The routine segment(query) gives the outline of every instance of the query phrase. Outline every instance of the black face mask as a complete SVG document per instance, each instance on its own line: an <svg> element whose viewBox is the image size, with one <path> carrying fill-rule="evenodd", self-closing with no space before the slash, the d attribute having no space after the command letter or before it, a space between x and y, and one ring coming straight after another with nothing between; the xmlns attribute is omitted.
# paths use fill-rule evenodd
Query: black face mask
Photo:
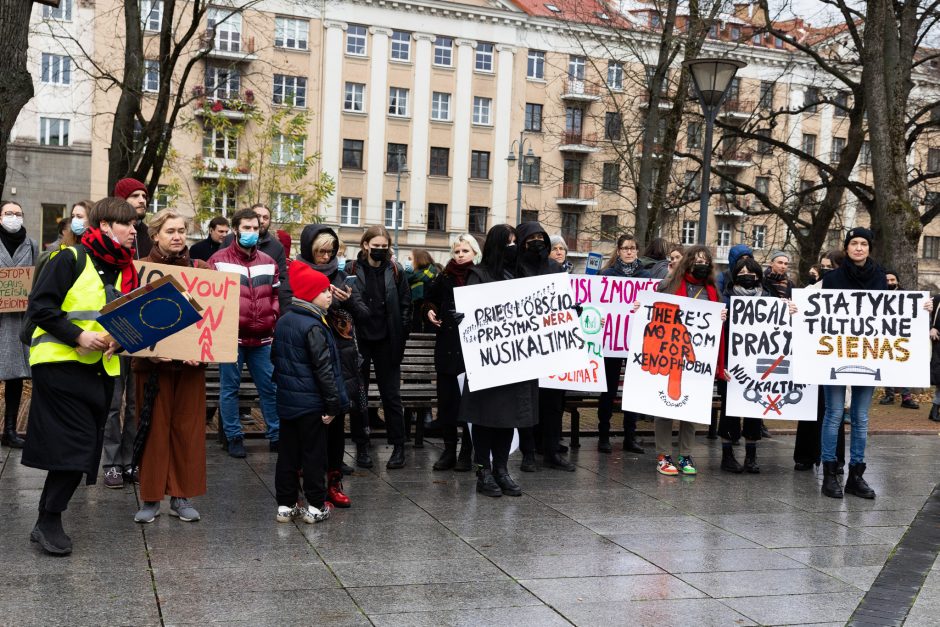
<svg viewBox="0 0 940 627"><path fill-rule="evenodd" d="M820 268L819 271L820 280L821 280L823 276L832 271L832 268Z"/></svg>
<svg viewBox="0 0 940 627"><path fill-rule="evenodd" d="M369 254L370 258L374 261L379 262L383 262L389 260L389 249L370 249Z"/></svg>
<svg viewBox="0 0 940 627"><path fill-rule="evenodd" d="M735 280L737 284L746 289L752 289L758 286L759 282L757 277L752 275L739 275Z"/></svg>
<svg viewBox="0 0 940 627"><path fill-rule="evenodd" d="M697 279L704 279L710 275L711 269L711 264L697 263L692 266L691 273L692 276Z"/></svg>
<svg viewBox="0 0 940 627"><path fill-rule="evenodd" d="M894 291L899 290L900 286L899 284L895 284L893 285L889 285L889 288L888 288L890 291Z"/></svg>
<svg viewBox="0 0 940 627"><path fill-rule="evenodd" d="M545 242L541 240L534 240L526 243L526 251L529 252L541 253L543 251L547 248Z"/></svg>
<svg viewBox="0 0 940 627"><path fill-rule="evenodd" d="M511 243L506 246L504 252L504 260L507 265L512 265L516 263L518 252L518 248L515 243Z"/></svg>

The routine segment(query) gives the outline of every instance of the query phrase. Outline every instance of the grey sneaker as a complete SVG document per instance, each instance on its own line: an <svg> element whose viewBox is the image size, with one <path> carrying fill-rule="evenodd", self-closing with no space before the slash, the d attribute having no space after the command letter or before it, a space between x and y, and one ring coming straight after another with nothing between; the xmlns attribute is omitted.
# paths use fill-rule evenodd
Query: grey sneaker
<svg viewBox="0 0 940 627"><path fill-rule="evenodd" d="M145 524L152 523L160 514L160 502L145 502L135 516L134 520L138 523Z"/></svg>
<svg viewBox="0 0 940 627"><path fill-rule="evenodd" d="M287 523L292 521L295 517L299 515L299 511L297 507L278 506L276 520L281 523Z"/></svg>
<svg viewBox="0 0 940 627"><path fill-rule="evenodd" d="M106 468L103 482L106 487L112 489L122 489L124 486L124 480L122 472L120 468L116 466L110 466Z"/></svg>
<svg viewBox="0 0 940 627"><path fill-rule="evenodd" d="M200 515L198 512L186 498L171 497L170 504L170 515L177 517L182 521L187 522L192 522L200 520Z"/></svg>
<svg viewBox="0 0 940 627"><path fill-rule="evenodd" d="M309 505L299 511L299 516L303 521L304 523L311 524L321 522L327 520L330 516L333 508L331 503L324 502L323 508L319 509L311 505Z"/></svg>

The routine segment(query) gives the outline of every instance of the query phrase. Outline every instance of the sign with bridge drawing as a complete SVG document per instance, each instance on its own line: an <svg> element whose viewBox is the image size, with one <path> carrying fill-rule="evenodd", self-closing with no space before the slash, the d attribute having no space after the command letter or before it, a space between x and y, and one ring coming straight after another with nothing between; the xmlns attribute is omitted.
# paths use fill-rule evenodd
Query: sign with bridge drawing
<svg viewBox="0 0 940 627"><path fill-rule="evenodd" d="M728 357L728 371L731 376L727 389L727 415L732 416L785 420L816 420L819 386L795 383L792 376L792 323L787 301L772 297L734 297L730 299L728 343L726 349Z"/></svg>
<svg viewBox="0 0 940 627"><path fill-rule="evenodd" d="M798 310L794 317L793 350L794 379L797 383L878 387L929 387L931 347L929 336L930 315L923 307L930 300L928 292L910 291L821 290L794 290L793 298Z"/></svg>

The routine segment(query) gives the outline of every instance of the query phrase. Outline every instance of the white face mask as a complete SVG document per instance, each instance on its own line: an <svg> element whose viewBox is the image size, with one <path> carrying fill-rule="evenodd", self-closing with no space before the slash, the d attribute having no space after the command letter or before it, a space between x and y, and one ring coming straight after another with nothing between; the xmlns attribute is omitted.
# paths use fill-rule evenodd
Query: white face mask
<svg viewBox="0 0 940 627"><path fill-rule="evenodd" d="M345 268L346 263L346 259L343 255L338 255L336 258L338 266L341 269Z"/></svg>
<svg viewBox="0 0 940 627"><path fill-rule="evenodd" d="M1 218L0 223L5 230L10 233L16 233L22 228L23 222L22 216L8 215Z"/></svg>

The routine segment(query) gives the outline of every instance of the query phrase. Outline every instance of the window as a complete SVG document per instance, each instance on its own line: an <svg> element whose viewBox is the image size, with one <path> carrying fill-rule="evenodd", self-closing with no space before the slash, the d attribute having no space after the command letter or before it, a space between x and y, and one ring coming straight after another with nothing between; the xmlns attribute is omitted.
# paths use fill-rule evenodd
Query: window
<svg viewBox="0 0 940 627"><path fill-rule="evenodd" d="M846 138L833 137L830 158L830 162L833 164L838 164L841 159L841 155L846 145Z"/></svg>
<svg viewBox="0 0 940 627"><path fill-rule="evenodd" d="M490 152L484 151L477 151L475 150L471 152L471 169L470 178L477 179L489 179L489 172Z"/></svg>
<svg viewBox="0 0 940 627"><path fill-rule="evenodd" d="M820 89L815 87L810 87L806 89L804 97L804 108L807 113L812 113L817 111L817 105L820 100Z"/></svg>
<svg viewBox="0 0 940 627"><path fill-rule="evenodd" d="M731 245L732 237L732 224L726 220L719 220L717 224L717 238L716 245L719 247L728 247Z"/></svg>
<svg viewBox="0 0 940 627"><path fill-rule="evenodd" d="M865 166L871 166L871 150L869 141L863 141L860 151L859 159L860 165ZM929 150L928 153L929 156Z"/></svg>
<svg viewBox="0 0 940 627"><path fill-rule="evenodd" d="M470 233L483 234L487 231L487 224L488 208L479 206L470 206L468 216L468 229Z"/></svg>
<svg viewBox="0 0 940 627"><path fill-rule="evenodd" d="M580 214L572 212L561 212L561 234L570 249L577 250L577 244L579 229Z"/></svg>
<svg viewBox="0 0 940 627"><path fill-rule="evenodd" d="M161 31L163 7L163 0L140 0L140 9L141 23L143 31L157 32Z"/></svg>
<svg viewBox="0 0 940 627"><path fill-rule="evenodd" d="M580 143L583 126L584 110L579 107L572 107L568 106L566 110L565 130L568 135L572 136L572 141L566 140L566 143Z"/></svg>
<svg viewBox="0 0 940 627"><path fill-rule="evenodd" d="M932 236L924 236L923 253L922 257L926 259L936 259L940 258L940 237Z"/></svg>
<svg viewBox="0 0 940 627"><path fill-rule="evenodd" d="M606 191L619 191L620 187L620 164L615 162L603 163L602 188Z"/></svg>
<svg viewBox="0 0 940 627"><path fill-rule="evenodd" d="M737 26L731 26L730 33L730 37L731 41L736 42L740 40L741 36L741 29Z"/></svg>
<svg viewBox="0 0 940 627"><path fill-rule="evenodd" d="M343 139L343 144L342 169L363 170L363 160L364 140Z"/></svg>
<svg viewBox="0 0 940 627"><path fill-rule="evenodd" d="M303 138L291 138L279 133L272 136L272 164L279 165L296 165L304 162L305 143Z"/></svg>
<svg viewBox="0 0 940 627"><path fill-rule="evenodd" d="M521 211L520 219L521 217L521 223L530 222L539 222L539 210L525 210L525 209Z"/></svg>
<svg viewBox="0 0 940 627"><path fill-rule="evenodd" d="M815 189L816 185L814 181L806 179L801 179L799 183L799 191L798 193L800 201L806 203L810 203L815 201L816 190Z"/></svg>
<svg viewBox="0 0 940 627"><path fill-rule="evenodd" d="M431 147L430 152L430 160L429 175L436 176L449 176L449 148L443 147Z"/></svg>
<svg viewBox="0 0 940 627"><path fill-rule="evenodd" d="M782 39L778 37L774 37L774 42L775 48L779 49L783 49L784 45L784 43Z"/></svg>
<svg viewBox="0 0 940 627"><path fill-rule="evenodd" d="M479 42L475 51L475 70L483 72L493 72L494 62L494 44L486 42Z"/></svg>
<svg viewBox="0 0 940 627"><path fill-rule="evenodd" d="M752 236L752 248L757 249L764 249L766 242L766 225L753 225L751 234Z"/></svg>
<svg viewBox="0 0 940 627"><path fill-rule="evenodd" d="M429 203L427 217L427 231L446 231L446 223L447 205L439 203Z"/></svg>
<svg viewBox="0 0 940 627"><path fill-rule="evenodd" d="M270 194L271 221L277 223L297 223L301 221L302 217L303 199L302 195L294 193L284 193L279 192Z"/></svg>
<svg viewBox="0 0 940 627"><path fill-rule="evenodd" d="M42 53L41 64L41 82L46 84L67 85L71 84L71 59L67 56L48 53Z"/></svg>
<svg viewBox="0 0 940 627"><path fill-rule="evenodd" d="M528 50L527 69L527 78L531 79L544 80L545 52L537 50Z"/></svg>
<svg viewBox="0 0 940 627"><path fill-rule="evenodd" d="M613 141L620 140L622 135L622 117L620 112L607 112L605 118L605 139Z"/></svg>
<svg viewBox="0 0 940 627"><path fill-rule="evenodd" d="M483 97L474 97L473 102L473 116L472 118L473 124L486 125L491 125L491 113L492 99Z"/></svg>
<svg viewBox="0 0 940 627"><path fill-rule="evenodd" d="M226 129L206 129L203 139L203 156L208 158L225 159L232 160L237 159L238 153L238 130L234 128Z"/></svg>
<svg viewBox="0 0 940 627"><path fill-rule="evenodd" d="M709 28L707 36L710 38L717 38L718 36L718 25L716 24L712 24Z"/></svg>
<svg viewBox="0 0 940 627"><path fill-rule="evenodd" d="M684 220L682 224L681 235L681 244L685 246L697 244L698 224L695 220Z"/></svg>
<svg viewBox="0 0 940 627"><path fill-rule="evenodd" d="M600 221L600 239L603 241L614 241L618 236L619 231L618 220L618 215L602 215Z"/></svg>
<svg viewBox="0 0 940 627"><path fill-rule="evenodd" d="M684 198L687 200L691 200L700 197L700 171L685 171L683 181Z"/></svg>
<svg viewBox="0 0 940 627"><path fill-rule="evenodd" d="M167 186L165 185L158 185L154 195L148 202L148 211L154 213L169 207L169 203L170 201Z"/></svg>
<svg viewBox="0 0 940 627"><path fill-rule="evenodd" d="M238 69L233 67L225 67L210 65L206 67L205 82L206 95L211 98L224 99L236 98L239 94L240 88L240 75Z"/></svg>
<svg viewBox="0 0 940 627"><path fill-rule="evenodd" d="M762 140L757 140L757 153L761 155L769 155L773 153L773 146L768 141ZM755 132L758 136L769 138L771 137L771 129L756 129Z"/></svg>
<svg viewBox="0 0 940 627"><path fill-rule="evenodd" d="M522 182L526 184L540 184L540 175L541 157L529 157L527 158L523 158L522 169Z"/></svg>
<svg viewBox="0 0 940 627"><path fill-rule="evenodd" d="M303 77L274 74L273 100L274 104L280 104L302 108L306 108L307 79Z"/></svg>
<svg viewBox="0 0 940 627"><path fill-rule="evenodd" d="M833 99L834 108L833 115L836 117L845 117L848 115L849 101L849 92L845 90L839 90Z"/></svg>
<svg viewBox="0 0 940 627"><path fill-rule="evenodd" d="M236 213L238 206L237 185L234 181L220 186L215 185L211 186L206 209L210 212L228 217Z"/></svg>
<svg viewBox="0 0 940 627"><path fill-rule="evenodd" d="M361 203L361 198L342 197L340 204L340 222L341 226L359 226L359 219Z"/></svg>
<svg viewBox="0 0 940 627"><path fill-rule="evenodd" d="M159 92L160 76L160 63L156 60L145 60L142 85L142 91L147 92Z"/></svg>
<svg viewBox="0 0 940 627"><path fill-rule="evenodd" d="M542 104L526 103L525 110L524 130L531 132L542 132L542 118L543 106Z"/></svg>
<svg viewBox="0 0 940 627"><path fill-rule="evenodd" d="M585 57L573 55L569 57L568 70L568 78L571 80L583 81L585 79L586 61Z"/></svg>
<svg viewBox="0 0 940 627"><path fill-rule="evenodd" d="M650 28L655 29L659 29L662 25L662 20L661 15L657 12L649 12L649 24Z"/></svg>
<svg viewBox="0 0 940 627"><path fill-rule="evenodd" d="M407 161L407 144L389 143L387 149L387 159L386 172L391 173L397 173L400 167L405 168Z"/></svg>
<svg viewBox="0 0 940 627"><path fill-rule="evenodd" d="M404 117L408 116L408 102L409 90L405 88L391 87L389 93L389 99L388 114L393 116Z"/></svg>
<svg viewBox="0 0 940 627"><path fill-rule="evenodd" d="M405 62L410 61L411 39L411 32L394 30L391 37L391 60Z"/></svg>
<svg viewBox="0 0 940 627"><path fill-rule="evenodd" d="M759 176L755 178L755 183L754 187L757 192L765 196L769 194L770 182L770 177L764 176Z"/></svg>
<svg viewBox="0 0 940 627"><path fill-rule="evenodd" d="M364 99L365 85L357 83L345 82L344 111L351 112L364 112Z"/></svg>
<svg viewBox="0 0 940 627"><path fill-rule="evenodd" d="M761 45L762 43L762 35L759 33L755 33L752 37L752 44L755 45Z"/></svg>
<svg viewBox="0 0 940 627"><path fill-rule="evenodd" d="M432 94L431 119L437 121L450 121L450 114L451 94L440 92L433 92Z"/></svg>
<svg viewBox="0 0 940 627"><path fill-rule="evenodd" d="M804 133L802 137L802 148L803 152L812 157L815 157L816 153L816 142L817 136L814 134L810 134Z"/></svg>
<svg viewBox="0 0 940 627"><path fill-rule="evenodd" d="M702 149L702 124L699 122L690 122L687 127L687 149Z"/></svg>
<svg viewBox="0 0 940 627"><path fill-rule="evenodd" d="M452 38L437 36L434 43L434 58L433 63L438 66L449 67L453 66L453 47L454 43Z"/></svg>
<svg viewBox="0 0 940 627"><path fill-rule="evenodd" d="M299 50L308 50L308 40L309 24L307 20L282 17L275 17L275 47Z"/></svg>
<svg viewBox="0 0 940 627"><path fill-rule="evenodd" d="M647 65L645 68L647 84L648 90L652 93L653 80L657 69L657 65ZM660 89L660 96L668 96L669 90L668 71L664 74Z"/></svg>
<svg viewBox="0 0 940 627"><path fill-rule="evenodd" d="M56 146L69 146L69 125L70 123L68 119L50 118L40 117L40 133L39 142L41 145Z"/></svg>
<svg viewBox="0 0 940 627"><path fill-rule="evenodd" d="M762 109L773 109L774 90L775 84L771 81L761 81L760 86L760 91L758 107Z"/></svg>
<svg viewBox="0 0 940 627"><path fill-rule="evenodd" d="M60 0L59 5L57 8L49 6L43 6L43 19L49 19L67 21L71 21L72 17L72 0Z"/></svg>
<svg viewBox="0 0 940 627"><path fill-rule="evenodd" d="M367 29L364 25L349 24L346 33L346 54L358 56L365 56L367 53Z"/></svg>
<svg viewBox="0 0 940 627"><path fill-rule="evenodd" d="M613 90L622 90L623 88L624 68L622 63L614 61L608 61L607 81L608 87Z"/></svg>
<svg viewBox="0 0 940 627"><path fill-rule="evenodd" d="M928 150L927 167L927 171L932 173L940 171L940 149L932 148Z"/></svg>
<svg viewBox="0 0 940 627"><path fill-rule="evenodd" d="M242 17L240 13L226 9L214 8L209 8L207 14L209 31L214 32L214 49L219 51L238 52L241 48L241 39Z"/></svg>
<svg viewBox="0 0 940 627"><path fill-rule="evenodd" d="M397 226L399 229L403 228L403 223L404 201L397 202L393 200L387 200L385 204L385 217L384 224L386 228L395 228L395 221L397 218Z"/></svg>

